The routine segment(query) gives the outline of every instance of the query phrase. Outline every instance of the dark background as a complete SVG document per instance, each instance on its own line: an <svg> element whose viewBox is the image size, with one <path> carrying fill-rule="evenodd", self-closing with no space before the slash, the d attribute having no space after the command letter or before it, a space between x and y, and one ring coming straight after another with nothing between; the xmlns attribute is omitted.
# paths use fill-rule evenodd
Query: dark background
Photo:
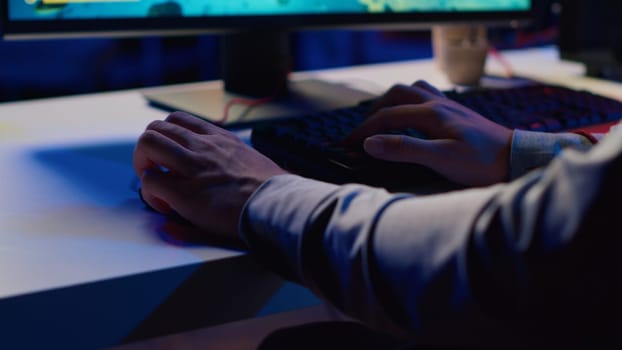
<svg viewBox="0 0 622 350"><path fill-rule="evenodd" d="M618 0L593 0L587 1L565 0L559 0L564 9L564 14L560 21L560 34L558 40L563 58L583 62L586 67L587 74L594 77L618 81L622 81L622 23L620 19L622 12L622 3Z"/></svg>

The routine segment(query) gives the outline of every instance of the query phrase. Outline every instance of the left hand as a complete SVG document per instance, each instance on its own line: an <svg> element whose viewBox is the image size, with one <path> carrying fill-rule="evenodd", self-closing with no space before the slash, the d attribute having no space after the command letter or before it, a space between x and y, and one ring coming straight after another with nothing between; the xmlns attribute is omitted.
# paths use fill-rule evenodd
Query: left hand
<svg viewBox="0 0 622 350"><path fill-rule="evenodd" d="M140 137L134 151L133 160L134 168L142 183L142 194L145 201L156 210L164 214L176 212L196 226L210 234L227 239L237 239L238 223L244 205L252 193L265 181L272 176L287 173L272 161L247 145L235 135L208 122L183 112L176 112L169 115L165 121L153 121Z"/></svg>
<svg viewBox="0 0 622 350"><path fill-rule="evenodd" d="M392 88L372 106L370 117L341 142L345 145L358 148L362 145L365 151L372 157L389 161L421 164L434 170L455 183L471 186L485 186L504 181L508 178L511 141L513 131L489 120L475 112L447 98L437 89L423 81L419 81L411 86L399 85ZM386 131L413 128L427 135L427 139L385 133Z"/></svg>

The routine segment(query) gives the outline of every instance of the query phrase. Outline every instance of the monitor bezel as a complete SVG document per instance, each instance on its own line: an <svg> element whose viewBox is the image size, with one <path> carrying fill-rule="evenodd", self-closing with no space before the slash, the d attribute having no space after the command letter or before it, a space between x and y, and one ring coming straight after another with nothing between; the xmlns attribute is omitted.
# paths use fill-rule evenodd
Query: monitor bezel
<svg viewBox="0 0 622 350"><path fill-rule="evenodd" d="M535 6L532 0L530 10L441 12L364 14L325 14L281 15L225 16L209 17L169 17L130 19L126 18L108 19L73 19L60 21L56 20L12 20L8 18L8 1L4 1L2 9L2 34L6 39L21 38L70 37L120 37L154 35L179 35L203 33L214 33L231 31L336 28L422 29L437 24L474 23L486 25L519 25L528 21L533 15Z"/></svg>

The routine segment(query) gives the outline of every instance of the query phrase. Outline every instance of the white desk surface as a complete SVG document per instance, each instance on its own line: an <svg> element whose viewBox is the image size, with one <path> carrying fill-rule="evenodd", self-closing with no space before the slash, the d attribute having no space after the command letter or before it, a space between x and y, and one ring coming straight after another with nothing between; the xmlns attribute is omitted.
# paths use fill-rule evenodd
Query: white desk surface
<svg viewBox="0 0 622 350"><path fill-rule="evenodd" d="M131 164L131 154L136 138L151 120L165 118L166 112L148 106L138 90L125 91L0 104L0 273L0 305L32 305L27 296L44 296L51 291L72 292L72 286L87 287L102 282L118 279L125 281L132 277L162 271L187 271L169 280L171 286L159 290L124 293L122 285L116 292L125 296L123 311L135 302L132 297L144 301L145 295L157 294L151 303L140 309L127 325L99 340L77 342L75 336L53 336L51 340L68 347L83 345L112 345L124 338L123 332L130 332L167 299L198 267L245 255L239 252L208 246L182 246L170 243L157 231L164 219L144 209L131 185L135 180ZM409 84L423 78L445 90L452 87L430 59L306 73L302 76L343 83L359 89L380 93L396 82ZM558 61L556 49L544 48L505 53L518 75L595 91L599 93L622 99L622 89L620 85L582 77L584 71L582 65ZM63 315L41 315L49 310L44 301L37 301L37 315L29 315L16 306L10 319L6 319L7 312L0 312L0 334L11 330L20 334L17 326L38 327L51 320L62 321ZM95 303L91 298L82 302L72 293L72 301L64 308L69 314L80 318L71 323L71 328L82 322L89 323L88 317L108 309L115 303L97 300L104 305L91 313L74 315L71 310ZM491 58L487 66L488 73L501 73L500 65ZM59 312L58 307L50 307L49 312ZM167 284L159 283L153 286L160 289ZM91 329L88 336L98 336ZM242 274L230 278L247 278ZM219 84L215 83L199 83L190 85ZM183 270L190 265L194 270Z"/></svg>

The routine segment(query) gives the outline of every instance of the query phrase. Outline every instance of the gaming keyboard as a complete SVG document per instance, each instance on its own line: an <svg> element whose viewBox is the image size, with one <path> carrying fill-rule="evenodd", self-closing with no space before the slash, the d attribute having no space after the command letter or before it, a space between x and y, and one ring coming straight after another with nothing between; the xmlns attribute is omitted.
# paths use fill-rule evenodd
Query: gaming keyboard
<svg viewBox="0 0 622 350"><path fill-rule="evenodd" d="M367 110L371 102L367 101L356 106L278 120L253 127L251 141L254 147L288 170L309 177L335 183L355 182L384 187L395 191L404 190L414 183L437 184L443 188L456 187L425 166L377 160L365 154L362 149L350 149L341 147L338 143L368 117ZM616 121L622 119L622 102L587 92L556 86L539 84L503 89L479 89L462 92L450 91L446 93L447 97L472 109L495 122L513 129L556 132ZM418 137L422 136L414 130L391 131Z"/></svg>

